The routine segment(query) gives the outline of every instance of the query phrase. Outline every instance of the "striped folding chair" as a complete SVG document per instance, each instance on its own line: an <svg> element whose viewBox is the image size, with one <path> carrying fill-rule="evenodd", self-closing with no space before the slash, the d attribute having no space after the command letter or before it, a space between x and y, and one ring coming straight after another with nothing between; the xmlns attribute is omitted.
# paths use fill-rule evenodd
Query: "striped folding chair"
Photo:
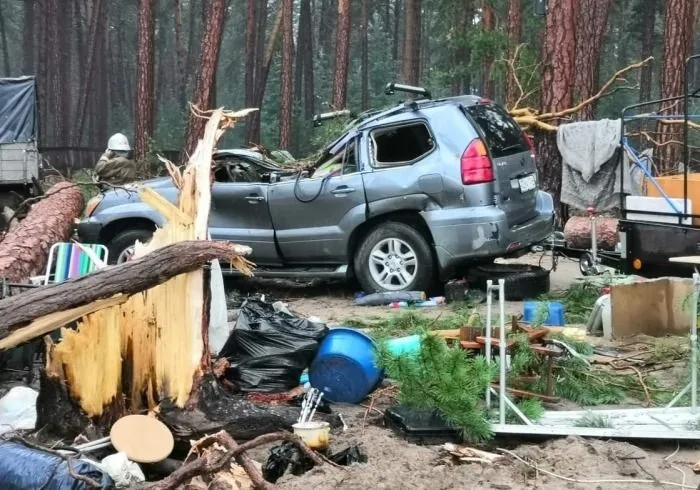
<svg viewBox="0 0 700 490"><path fill-rule="evenodd" d="M44 285L51 283L58 283L70 279L76 278L87 274L106 265L108 260L108 250L105 245L97 244L84 244L76 242L61 242L55 244L51 247L45 276L42 278Z"/></svg>

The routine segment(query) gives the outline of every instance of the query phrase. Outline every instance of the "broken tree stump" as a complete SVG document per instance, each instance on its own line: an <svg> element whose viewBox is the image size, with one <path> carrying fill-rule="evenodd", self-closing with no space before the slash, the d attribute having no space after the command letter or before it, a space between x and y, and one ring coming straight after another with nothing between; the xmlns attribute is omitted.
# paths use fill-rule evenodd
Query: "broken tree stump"
<svg viewBox="0 0 700 490"><path fill-rule="evenodd" d="M33 204L26 217L17 226L7 233L0 243L0 276L14 282L26 282L29 277L42 274L45 270L50 247L55 243L68 240L71 236L75 225L75 219L81 215L85 205L83 196L78 186L69 182L60 182L52 187L37 203Z"/></svg>
<svg viewBox="0 0 700 490"><path fill-rule="evenodd" d="M591 220L587 217L573 216L565 224L563 232L568 246L572 248L583 249L591 249ZM618 242L618 220L614 218L604 217L596 217L597 242L599 249L608 250L614 250Z"/></svg>
<svg viewBox="0 0 700 490"><path fill-rule="evenodd" d="M141 292L158 285L175 276L198 269L212 260L217 259L234 261L241 265L245 264L240 257L251 252L248 247L223 242L201 241L196 240L175 243L156 250L139 259L97 270L90 274L60 283L45 286L0 301L0 338L4 337L10 332L38 318L57 312L80 306L121 293L129 295Z"/></svg>

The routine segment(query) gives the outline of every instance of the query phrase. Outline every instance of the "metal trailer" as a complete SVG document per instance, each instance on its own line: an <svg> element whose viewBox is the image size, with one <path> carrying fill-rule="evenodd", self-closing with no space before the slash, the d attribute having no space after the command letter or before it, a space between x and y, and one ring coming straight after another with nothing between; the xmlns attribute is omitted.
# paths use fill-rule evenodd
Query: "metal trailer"
<svg viewBox="0 0 700 490"><path fill-rule="evenodd" d="M700 114L690 114L689 101L700 100L700 87L691 89L689 79L700 54L696 54L686 59L684 95L649 101L628 106L623 109L621 117L621 139L618 154L620 177L619 195L620 199L619 243L616 251L601 251L596 249L594 238L592 250L569 248L562 233L553 234L551 246L554 252L579 259L580 269L583 275L595 275L603 272L602 266L614 268L625 274L633 274L645 277L679 276L691 277L693 270L685 264L668 261L672 257L696 255L700 253L700 215L688 209L688 175L690 164L689 123L700 120ZM625 134L631 124L643 121L655 124L661 120L682 120L683 206L675 204L653 177L650 169L646 169L638 159ZM673 211L631 210L626 207L624 155L630 155L631 166L636 165L646 176L650 185L654 185ZM655 106L673 105L683 103L683 115L665 115L653 110L635 115L631 113L647 110ZM589 213L593 222L592 231L595 234L595 216ZM665 222L653 221L649 217L664 218ZM693 205L700 209L699 202Z"/></svg>
<svg viewBox="0 0 700 490"><path fill-rule="evenodd" d="M0 78L0 207L7 205L14 207L24 198L39 192L40 160L38 149L38 127L36 79L32 75L18 78Z"/></svg>

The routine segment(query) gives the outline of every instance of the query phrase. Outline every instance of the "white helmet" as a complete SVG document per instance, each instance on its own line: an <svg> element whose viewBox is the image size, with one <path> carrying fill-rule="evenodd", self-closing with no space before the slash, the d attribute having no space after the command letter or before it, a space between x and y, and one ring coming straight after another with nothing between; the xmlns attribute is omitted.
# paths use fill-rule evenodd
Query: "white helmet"
<svg viewBox="0 0 700 490"><path fill-rule="evenodd" d="M131 147L127 138L124 134L120 133L116 133L109 138L108 143L108 149L114 151L131 151Z"/></svg>

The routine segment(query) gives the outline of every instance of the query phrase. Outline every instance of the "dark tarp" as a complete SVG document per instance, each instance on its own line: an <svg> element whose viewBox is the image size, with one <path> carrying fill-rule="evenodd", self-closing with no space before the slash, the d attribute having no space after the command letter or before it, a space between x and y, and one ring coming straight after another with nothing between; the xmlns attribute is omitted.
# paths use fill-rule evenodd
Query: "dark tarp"
<svg viewBox="0 0 700 490"><path fill-rule="evenodd" d="M36 85L34 77L22 77L20 78L0 78L0 144L29 142L36 139Z"/></svg>

